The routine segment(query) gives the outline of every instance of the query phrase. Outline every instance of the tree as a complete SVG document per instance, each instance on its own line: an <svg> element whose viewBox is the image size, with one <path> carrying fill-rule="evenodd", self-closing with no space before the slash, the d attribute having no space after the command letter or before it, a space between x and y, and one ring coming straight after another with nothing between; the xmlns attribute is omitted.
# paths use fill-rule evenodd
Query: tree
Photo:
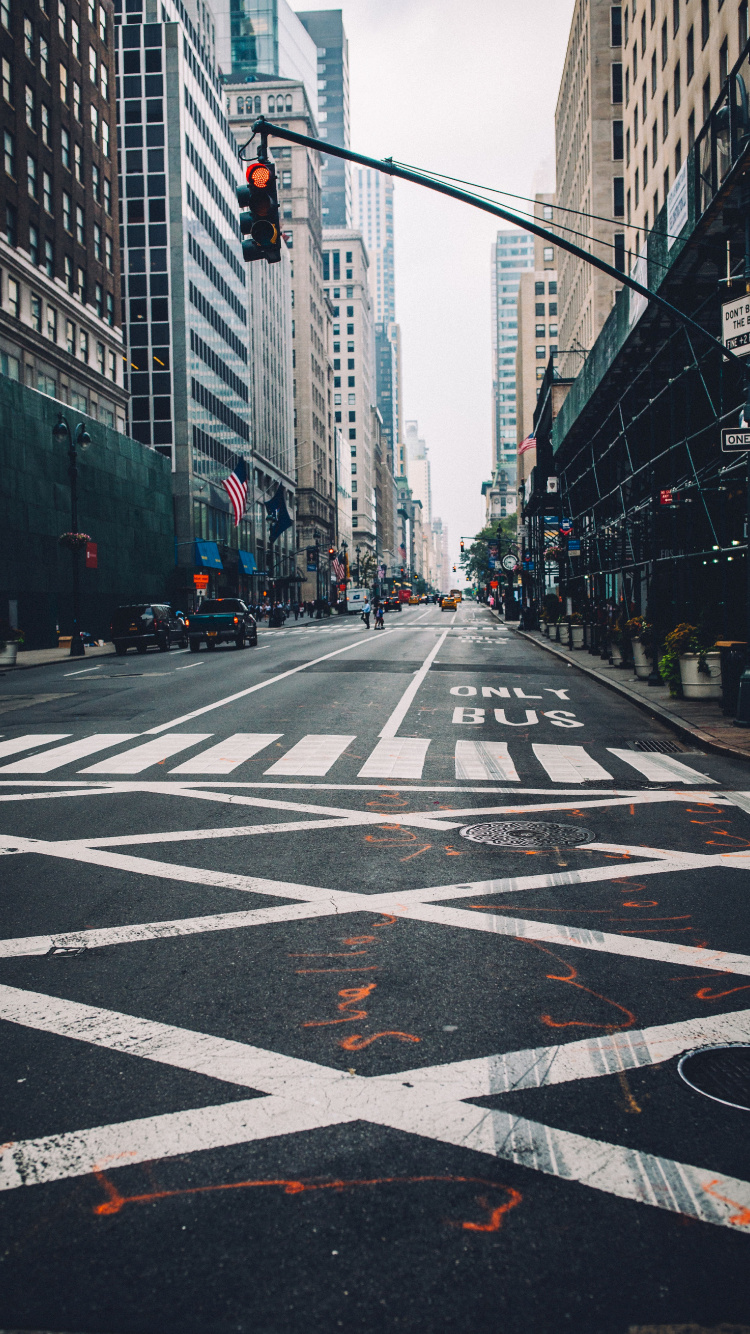
<svg viewBox="0 0 750 1334"><path fill-rule="evenodd" d="M366 550L361 554L360 561L360 582L362 587L367 587L375 580L377 569L377 559L374 553L370 550Z"/></svg>

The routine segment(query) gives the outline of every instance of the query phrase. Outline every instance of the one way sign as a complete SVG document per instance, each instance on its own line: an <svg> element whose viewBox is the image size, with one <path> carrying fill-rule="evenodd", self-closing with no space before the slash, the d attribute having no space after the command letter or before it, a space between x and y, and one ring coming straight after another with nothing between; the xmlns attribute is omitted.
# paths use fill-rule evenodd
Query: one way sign
<svg viewBox="0 0 750 1334"><path fill-rule="evenodd" d="M722 451L732 453L750 451L750 430L722 429L721 436L721 445Z"/></svg>

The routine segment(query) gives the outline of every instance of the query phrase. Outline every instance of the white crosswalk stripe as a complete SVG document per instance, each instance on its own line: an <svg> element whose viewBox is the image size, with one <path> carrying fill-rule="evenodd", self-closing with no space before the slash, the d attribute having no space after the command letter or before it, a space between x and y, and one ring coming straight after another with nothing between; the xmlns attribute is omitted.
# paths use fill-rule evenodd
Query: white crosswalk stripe
<svg viewBox="0 0 750 1334"><path fill-rule="evenodd" d="M518 773L509 752L507 743L460 741L455 746L455 776L457 780L489 780L520 781Z"/></svg>
<svg viewBox="0 0 750 1334"><path fill-rule="evenodd" d="M1 773L38 774L47 773L101 750L115 746L138 735L137 733L104 733L93 735L15 762L0 769Z"/></svg>
<svg viewBox="0 0 750 1334"><path fill-rule="evenodd" d="M228 773L269 745L280 738L283 734L260 733L256 734L236 733L172 769L169 773L184 774L220 775Z"/></svg>
<svg viewBox="0 0 750 1334"><path fill-rule="evenodd" d="M680 762L672 756L656 753L641 753L623 749L608 747L608 751L639 772L650 781L665 782L679 782L687 784L712 784L716 781L703 773Z"/></svg>
<svg viewBox="0 0 750 1334"><path fill-rule="evenodd" d="M61 734L27 734L17 738L0 742L0 758L25 750L34 748L61 740L70 735L68 732Z"/></svg>
<svg viewBox="0 0 750 1334"><path fill-rule="evenodd" d="M212 734L197 733L191 734L173 734L165 733L151 741L79 771L83 773L135 774L189 747L209 738Z"/></svg>
<svg viewBox="0 0 750 1334"><path fill-rule="evenodd" d="M286 754L264 773L271 775L306 776L324 776L352 741L356 740L355 735L311 734L304 737Z"/></svg>
<svg viewBox="0 0 750 1334"><path fill-rule="evenodd" d="M430 743L429 739L391 737L380 740L359 773L358 777L383 778L400 778L417 779L421 778L426 755Z"/></svg>
<svg viewBox="0 0 750 1334"><path fill-rule="evenodd" d="M583 746L573 745L533 744L532 748L536 757L552 781L564 783L579 783L589 780L602 780L611 779L612 775L596 761L589 756Z"/></svg>

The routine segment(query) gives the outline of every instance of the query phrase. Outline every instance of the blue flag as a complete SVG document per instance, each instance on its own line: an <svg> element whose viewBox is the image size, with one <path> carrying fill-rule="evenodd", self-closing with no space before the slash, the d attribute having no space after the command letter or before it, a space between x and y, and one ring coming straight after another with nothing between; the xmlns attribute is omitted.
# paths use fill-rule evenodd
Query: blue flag
<svg viewBox="0 0 750 1334"><path fill-rule="evenodd" d="M265 502L265 506L268 517L272 520L269 535L269 539L272 544L286 529L292 526L292 520L287 509L281 484L279 484L275 493L270 501Z"/></svg>

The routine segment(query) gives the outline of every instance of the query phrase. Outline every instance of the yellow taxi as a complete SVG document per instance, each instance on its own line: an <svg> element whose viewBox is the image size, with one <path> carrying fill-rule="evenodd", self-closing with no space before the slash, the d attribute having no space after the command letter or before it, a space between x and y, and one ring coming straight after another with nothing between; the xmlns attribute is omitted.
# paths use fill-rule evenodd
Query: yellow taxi
<svg viewBox="0 0 750 1334"><path fill-rule="evenodd" d="M458 600L454 595L447 595L442 598L441 603L441 610L457 610L459 605Z"/></svg>
<svg viewBox="0 0 750 1334"><path fill-rule="evenodd" d="M417 595L412 594L409 598L409 605L414 606L419 605L420 600Z"/></svg>

